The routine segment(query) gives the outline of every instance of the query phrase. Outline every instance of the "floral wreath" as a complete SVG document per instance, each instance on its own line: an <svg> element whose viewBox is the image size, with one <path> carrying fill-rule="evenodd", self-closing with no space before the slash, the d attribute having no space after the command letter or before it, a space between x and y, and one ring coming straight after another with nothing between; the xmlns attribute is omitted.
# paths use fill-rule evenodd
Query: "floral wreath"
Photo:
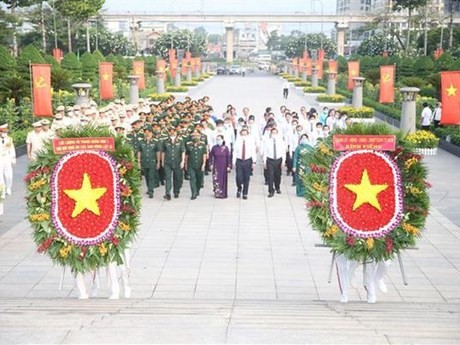
<svg viewBox="0 0 460 345"><path fill-rule="evenodd" d="M427 171L422 162L422 156L414 153L414 147L401 132L394 132L384 124L365 125L355 124L346 130L338 130L333 134L362 135L385 135L394 134L396 138L396 151L388 152L365 150L340 152L332 151L333 135L320 141L312 151L302 159L309 171L303 178L306 189L307 208L310 221L314 230L319 232L323 241L334 252L345 255L348 259L362 261L368 260L381 261L390 259L401 250L414 246L424 227L429 208L429 198L427 190L431 185L426 181ZM369 188L376 189L365 201L359 200L358 192L367 195ZM370 166L376 168L365 169Z"/></svg>
<svg viewBox="0 0 460 345"><path fill-rule="evenodd" d="M123 263L123 253L135 237L139 223L140 197L140 174L130 145L121 137L115 137L115 152L95 151L74 151L63 155L54 153L51 143L47 143L36 159L29 166L25 181L27 185L27 202L28 218L33 228L33 236L38 252L48 254L54 262L62 266L70 267L73 272L88 272L112 262ZM65 130L59 133L59 138L104 137L112 136L108 129L86 126L81 128Z"/></svg>

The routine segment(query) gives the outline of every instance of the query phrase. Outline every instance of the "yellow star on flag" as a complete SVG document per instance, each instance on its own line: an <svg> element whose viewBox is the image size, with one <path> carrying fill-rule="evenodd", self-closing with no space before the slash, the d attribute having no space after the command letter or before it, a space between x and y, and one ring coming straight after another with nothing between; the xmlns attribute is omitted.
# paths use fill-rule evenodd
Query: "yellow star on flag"
<svg viewBox="0 0 460 345"><path fill-rule="evenodd" d="M72 213L71 217L75 218L79 215L85 210L91 211L93 213L98 216L100 215L100 210L97 201L99 199L107 192L107 188L92 188L90 178L88 174L84 173L83 177L83 181L80 189L76 190L64 190L64 193L70 198L76 202L75 207Z"/></svg>
<svg viewBox="0 0 460 345"><path fill-rule="evenodd" d="M370 181L367 169L365 169L362 175L360 184L345 184L344 187L356 194L356 198L353 207L353 212L362 205L367 203L369 204L381 212L381 207L379 202L377 198L378 194L388 188L388 184L378 185L372 185Z"/></svg>
<svg viewBox="0 0 460 345"><path fill-rule="evenodd" d="M446 89L447 93L447 96L456 96L457 90L457 88L452 84L450 84L450 87Z"/></svg>
<svg viewBox="0 0 460 345"><path fill-rule="evenodd" d="M108 81L109 79L109 74L105 73L107 74L103 74L103 80Z"/></svg>
<svg viewBox="0 0 460 345"><path fill-rule="evenodd" d="M354 76L357 75L357 71L355 70L351 70L350 74L352 75L350 76Z"/></svg>

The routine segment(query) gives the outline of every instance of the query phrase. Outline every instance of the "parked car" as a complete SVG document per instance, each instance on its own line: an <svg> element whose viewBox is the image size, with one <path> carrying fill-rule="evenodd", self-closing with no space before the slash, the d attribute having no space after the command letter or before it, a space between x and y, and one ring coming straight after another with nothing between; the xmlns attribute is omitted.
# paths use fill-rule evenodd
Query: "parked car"
<svg viewBox="0 0 460 345"><path fill-rule="evenodd" d="M228 74L228 71L226 67L224 66L218 66L216 70L217 75L224 75Z"/></svg>
<svg viewBox="0 0 460 345"><path fill-rule="evenodd" d="M232 75L238 75L242 73L242 69L240 65L232 65L229 70L229 74Z"/></svg>

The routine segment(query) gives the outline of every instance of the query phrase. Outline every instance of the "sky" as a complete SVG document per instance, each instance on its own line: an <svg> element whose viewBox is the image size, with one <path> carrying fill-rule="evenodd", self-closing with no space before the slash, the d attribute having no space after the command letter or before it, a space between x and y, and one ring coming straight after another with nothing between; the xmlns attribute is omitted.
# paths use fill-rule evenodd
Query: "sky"
<svg viewBox="0 0 460 345"><path fill-rule="evenodd" d="M239 13L254 13L261 14L268 13L291 14L297 13L316 14L331 14L335 13L336 7L336 0L132 0L128 1L122 0L105 0L104 10L109 13L145 13L152 14L157 13L164 14L193 13L201 12L205 14L218 13L230 14ZM281 29L282 33L288 34L291 30L299 30L303 32L320 32L321 28L321 24L291 24L289 25L282 25ZM223 24L209 24L205 26L208 32L213 33L221 33L225 30ZM192 29L200 24L180 24L176 26ZM323 30L327 35L332 28L332 24L323 24Z"/></svg>

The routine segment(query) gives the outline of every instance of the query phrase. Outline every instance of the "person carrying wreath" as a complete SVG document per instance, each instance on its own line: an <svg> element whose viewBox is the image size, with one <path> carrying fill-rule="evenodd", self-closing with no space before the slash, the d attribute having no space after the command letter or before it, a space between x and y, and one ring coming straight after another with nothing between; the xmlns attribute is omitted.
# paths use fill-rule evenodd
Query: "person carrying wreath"
<svg viewBox="0 0 460 345"><path fill-rule="evenodd" d="M295 175L296 195L300 197L305 197L305 188L303 178L306 173L308 173L308 168L304 163L306 155L308 155L313 149L310 144L309 139L307 134L302 134L299 139L299 144L296 149L294 153L293 166L292 170Z"/></svg>

